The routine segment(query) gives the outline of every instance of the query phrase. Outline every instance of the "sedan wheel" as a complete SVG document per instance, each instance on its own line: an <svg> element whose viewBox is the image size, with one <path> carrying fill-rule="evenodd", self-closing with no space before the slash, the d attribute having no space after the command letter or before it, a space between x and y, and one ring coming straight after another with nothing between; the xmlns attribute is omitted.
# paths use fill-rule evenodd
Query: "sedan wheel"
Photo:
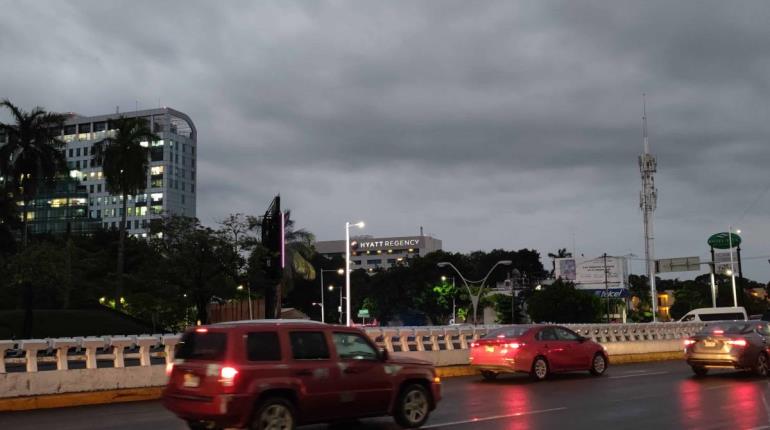
<svg viewBox="0 0 770 430"><path fill-rule="evenodd" d="M606 359L602 353L596 353L592 361L592 366L590 369L591 374L598 376L602 375L606 371L607 365Z"/></svg>
<svg viewBox="0 0 770 430"><path fill-rule="evenodd" d="M767 377L770 373L770 362L767 355L763 352L758 355L758 357L754 369L755 373L759 376L763 377Z"/></svg>
<svg viewBox="0 0 770 430"><path fill-rule="evenodd" d="M549 373L549 369L548 364L544 357L536 357L533 363L532 368L530 375L531 378L536 381L540 381L544 380L548 377Z"/></svg>
<svg viewBox="0 0 770 430"><path fill-rule="evenodd" d="M261 405L256 415L252 424L252 430L294 430L295 426L295 417L294 410L290 402L285 399L279 398L274 398L266 401Z"/></svg>
<svg viewBox="0 0 770 430"><path fill-rule="evenodd" d="M401 426L407 428L416 428L421 426L427 421L430 407L429 395L426 389L422 385L414 384L405 388L400 395L394 417L395 421Z"/></svg>

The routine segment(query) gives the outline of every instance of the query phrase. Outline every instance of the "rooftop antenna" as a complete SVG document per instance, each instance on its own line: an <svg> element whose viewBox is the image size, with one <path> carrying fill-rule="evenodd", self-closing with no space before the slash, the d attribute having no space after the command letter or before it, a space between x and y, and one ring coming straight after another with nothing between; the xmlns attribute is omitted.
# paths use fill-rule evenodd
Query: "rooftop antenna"
<svg viewBox="0 0 770 430"><path fill-rule="evenodd" d="M656 321L657 313L657 297L655 281L654 239L653 214L656 208L657 200L657 190L654 183L654 175L657 170L657 164L656 159L650 152L647 130L646 103L646 94L643 93L643 131L644 153L639 156L639 165L643 187L640 196L640 208L643 213L643 219L645 250L645 256L646 272L649 278L653 319L653 323Z"/></svg>

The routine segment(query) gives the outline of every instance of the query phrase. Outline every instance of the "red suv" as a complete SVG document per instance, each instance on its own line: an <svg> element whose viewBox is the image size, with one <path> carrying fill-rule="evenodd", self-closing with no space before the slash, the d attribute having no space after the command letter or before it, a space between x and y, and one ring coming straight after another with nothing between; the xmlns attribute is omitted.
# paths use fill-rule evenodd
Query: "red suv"
<svg viewBox="0 0 770 430"><path fill-rule="evenodd" d="M390 356L386 351L377 349L375 344L359 329L307 321L265 320L224 323L197 327L186 332L177 350L175 363L168 369L169 380L162 397L164 406L186 421L191 429L222 428L277 429L292 429L301 424L342 421L390 414L401 427L416 428L423 424L440 399L440 382L431 363L415 359Z"/></svg>

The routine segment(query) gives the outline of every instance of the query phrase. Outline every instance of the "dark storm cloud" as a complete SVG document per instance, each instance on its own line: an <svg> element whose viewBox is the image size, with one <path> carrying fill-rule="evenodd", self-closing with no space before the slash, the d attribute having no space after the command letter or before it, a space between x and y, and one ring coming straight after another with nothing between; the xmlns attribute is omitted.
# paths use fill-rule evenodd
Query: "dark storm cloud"
<svg viewBox="0 0 770 430"><path fill-rule="evenodd" d="M663 256L705 254L704 239L730 222L746 224L746 254L768 254L767 196L753 204L770 181L765 171L770 162L769 137L770 7L765 2L671 1L539 2L486 1L144 2L27 2L0 0L0 94L22 105L92 114L121 109L168 105L190 114L200 131L198 216L209 224L233 211L260 213L273 194L280 192L300 223L324 239L338 238L345 219L367 219L369 234L413 234L422 224L454 250L535 247L544 252L576 242L579 253L641 253L641 225L637 195L640 183L636 158L641 150L641 92L647 92L651 145L660 162L657 250ZM769 271L755 264L756 277L768 277Z"/></svg>

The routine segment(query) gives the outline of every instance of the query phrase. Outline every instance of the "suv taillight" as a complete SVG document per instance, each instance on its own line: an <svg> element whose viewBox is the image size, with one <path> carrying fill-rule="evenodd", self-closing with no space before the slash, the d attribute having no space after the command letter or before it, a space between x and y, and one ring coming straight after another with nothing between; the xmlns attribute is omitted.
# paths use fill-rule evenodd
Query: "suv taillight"
<svg viewBox="0 0 770 430"><path fill-rule="evenodd" d="M230 387L234 385L235 379L239 371L233 367L228 366L221 368L220 373L220 377L219 381L222 385L226 387Z"/></svg>

